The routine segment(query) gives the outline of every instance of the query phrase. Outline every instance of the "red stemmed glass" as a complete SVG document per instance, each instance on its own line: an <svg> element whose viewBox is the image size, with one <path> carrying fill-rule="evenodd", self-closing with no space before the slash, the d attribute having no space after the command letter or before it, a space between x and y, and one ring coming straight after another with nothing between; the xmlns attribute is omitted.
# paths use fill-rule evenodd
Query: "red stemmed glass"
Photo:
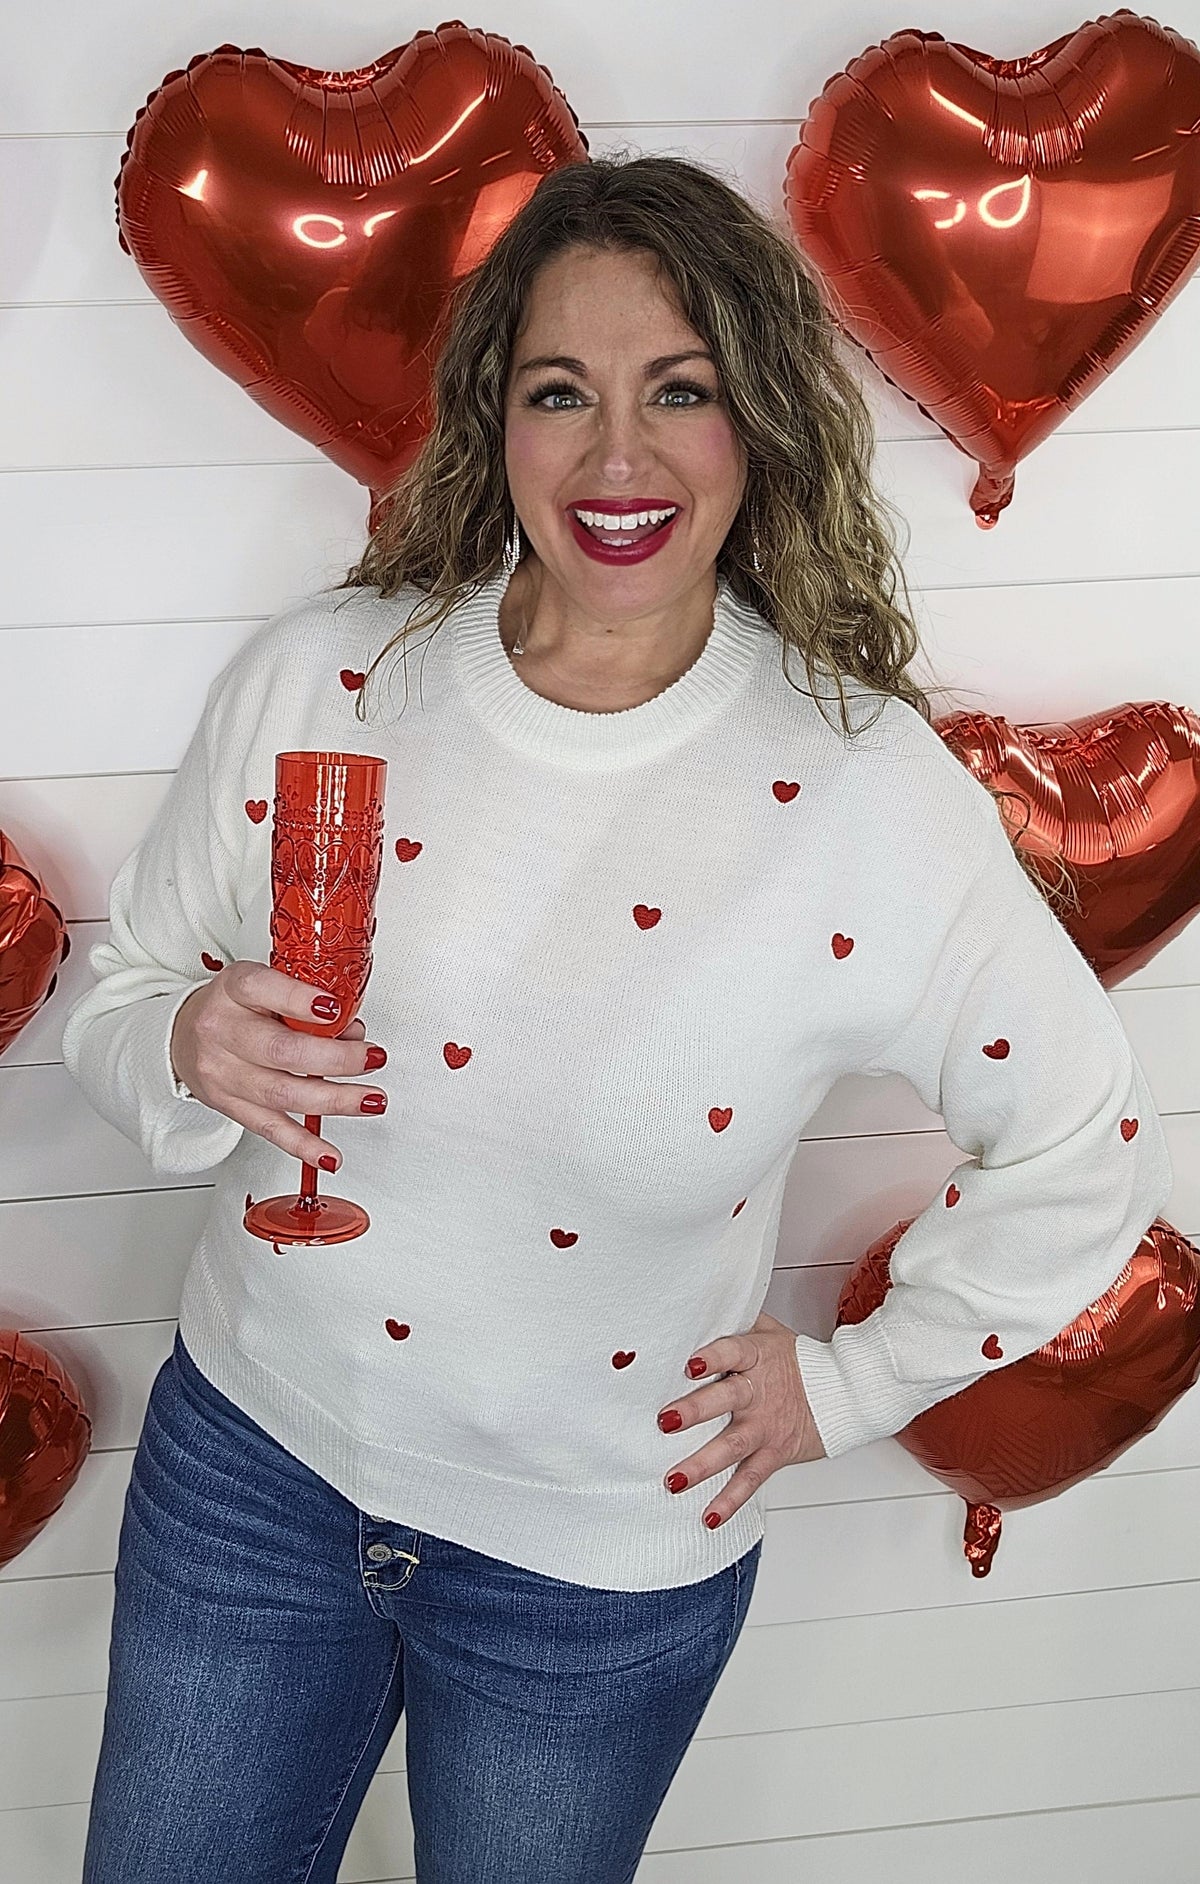
<svg viewBox="0 0 1200 1884"><path fill-rule="evenodd" d="M290 751L277 754L271 860L272 902L270 966L331 994L342 1004L338 1018L330 1023L280 1016L290 1029L316 1035L339 1035L355 1018L371 974L376 896L382 861L384 795L387 761L380 757L333 751ZM243 1221L246 1230L276 1244L331 1244L353 1239L369 1228L369 1215L360 1205L341 1197L318 1194L318 1166L305 1162L298 1194L248 1201ZM319 1136L320 1115L306 1115L305 1128Z"/></svg>

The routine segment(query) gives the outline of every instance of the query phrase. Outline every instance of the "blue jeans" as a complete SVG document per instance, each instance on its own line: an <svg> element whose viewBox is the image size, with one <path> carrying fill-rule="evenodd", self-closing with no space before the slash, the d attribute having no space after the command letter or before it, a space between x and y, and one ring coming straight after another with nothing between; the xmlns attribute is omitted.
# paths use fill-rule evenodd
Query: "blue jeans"
<svg viewBox="0 0 1200 1884"><path fill-rule="evenodd" d="M694 1584L637 1593L599 1589L545 1576L361 1511L253 1422L201 1373L179 1339L155 1379L133 1465L120 1533L104 1729L89 1822L82 1884L335 1884L346 1843L373 1773L406 1707L407 1781L419 1884L621 1884L633 1877L657 1812L741 1630L756 1579L761 1542L725 1570Z"/></svg>

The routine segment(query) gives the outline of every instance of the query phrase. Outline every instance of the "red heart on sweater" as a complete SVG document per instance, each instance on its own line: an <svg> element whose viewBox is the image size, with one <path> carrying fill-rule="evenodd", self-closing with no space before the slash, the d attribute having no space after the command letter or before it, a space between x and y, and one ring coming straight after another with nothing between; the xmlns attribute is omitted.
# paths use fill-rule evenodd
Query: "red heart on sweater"
<svg viewBox="0 0 1200 1884"><path fill-rule="evenodd" d="M852 951L854 944L853 938L844 936L840 932L833 935L831 944L834 955L838 959L843 959Z"/></svg>
<svg viewBox="0 0 1200 1884"><path fill-rule="evenodd" d="M422 844L405 838L396 839L395 852L398 860L405 863L414 860L423 848Z"/></svg>
<svg viewBox="0 0 1200 1884"><path fill-rule="evenodd" d="M1120 1128L1123 1139L1127 1142L1131 1140L1139 1129L1139 1120L1135 1118L1121 1119Z"/></svg>
<svg viewBox="0 0 1200 1884"><path fill-rule="evenodd" d="M268 805L266 800L251 801L247 799L244 809L251 820L257 824L262 822L267 813Z"/></svg>
<svg viewBox="0 0 1200 1884"><path fill-rule="evenodd" d="M201 955L202 964L211 971L218 972L225 966L222 960L202 950Z"/></svg>
<svg viewBox="0 0 1200 1884"><path fill-rule="evenodd" d="M624 1352L618 1351L612 1355L612 1366L619 1369L627 1366L635 1359L635 1351Z"/></svg>
<svg viewBox="0 0 1200 1884"><path fill-rule="evenodd" d="M992 1043L983 1045L982 1052L988 1057L997 1060L1006 1058L1010 1051L1010 1043L1002 1037L997 1039Z"/></svg>
<svg viewBox="0 0 1200 1884"><path fill-rule="evenodd" d="M643 904L639 904L634 906L632 911L635 921L641 929L645 930L656 925L660 919L662 912L660 908L652 908Z"/></svg>
<svg viewBox="0 0 1200 1884"><path fill-rule="evenodd" d="M961 1193L957 1186L952 1182L948 1187L945 1196L945 1201L946 1207L952 1207L960 1201Z"/></svg>
<svg viewBox="0 0 1200 1884"><path fill-rule="evenodd" d="M448 1042L444 1045L443 1052L447 1065L453 1069L458 1069L465 1065L472 1055L472 1049L468 1047L462 1047L452 1042Z"/></svg>
<svg viewBox="0 0 1200 1884"><path fill-rule="evenodd" d="M550 1239L557 1248L566 1248L575 1244L578 1240L578 1233L566 1231L560 1228L553 1228L550 1232Z"/></svg>
<svg viewBox="0 0 1200 1884"><path fill-rule="evenodd" d="M343 668L340 672L340 678L343 685L346 689L352 691L360 689L365 683L365 673Z"/></svg>
<svg viewBox="0 0 1200 1884"><path fill-rule="evenodd" d="M399 1322L390 1316L385 1322L385 1329L393 1339L400 1340L407 1338L411 1332L410 1325Z"/></svg>
<svg viewBox="0 0 1200 1884"><path fill-rule="evenodd" d="M772 791L778 801L786 803L794 799L800 789L799 783L776 780L772 786Z"/></svg>
<svg viewBox="0 0 1200 1884"><path fill-rule="evenodd" d="M711 1127L716 1133L725 1130L733 1117L733 1107L721 1108L714 1107L709 1110L708 1118Z"/></svg>
<svg viewBox="0 0 1200 1884"><path fill-rule="evenodd" d="M731 1215L732 1217L736 1217L743 1208L747 1200L744 1196L735 1207Z"/></svg>
<svg viewBox="0 0 1200 1884"><path fill-rule="evenodd" d="M990 1360L998 1360L1003 1358L1003 1351L1000 1346L997 1335L993 1333L988 1336L983 1343L981 1349L982 1354Z"/></svg>

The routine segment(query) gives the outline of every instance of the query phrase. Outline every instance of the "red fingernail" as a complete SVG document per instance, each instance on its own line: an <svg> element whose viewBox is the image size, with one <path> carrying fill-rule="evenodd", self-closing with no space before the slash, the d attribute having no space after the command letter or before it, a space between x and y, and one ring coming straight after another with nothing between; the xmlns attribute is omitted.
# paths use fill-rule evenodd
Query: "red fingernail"
<svg viewBox="0 0 1200 1884"><path fill-rule="evenodd" d="M668 1409L658 1416L658 1426L664 1433L678 1430L682 1425L682 1417L676 1409Z"/></svg>
<svg viewBox="0 0 1200 1884"><path fill-rule="evenodd" d="M387 1063L387 1051L380 1046L372 1045L366 1049L365 1066L364 1071L378 1070Z"/></svg>
<svg viewBox="0 0 1200 1884"><path fill-rule="evenodd" d="M686 1372L693 1378L698 1377L706 1372L706 1363L701 1357L693 1356L687 1363Z"/></svg>
<svg viewBox="0 0 1200 1884"><path fill-rule="evenodd" d="M339 1015L341 1010L341 1004L336 998L326 994L320 995L313 999L311 1006L313 1014L319 1018L330 1020L336 1019Z"/></svg>
<svg viewBox="0 0 1200 1884"><path fill-rule="evenodd" d="M668 1489L674 1493L678 1492L687 1487L688 1481L686 1475L681 1472L674 1472L667 1477L665 1482Z"/></svg>
<svg viewBox="0 0 1200 1884"><path fill-rule="evenodd" d="M710 1512L704 1517L704 1522L708 1528L715 1528L721 1521L720 1513Z"/></svg>
<svg viewBox="0 0 1200 1884"><path fill-rule="evenodd" d="M324 1170L331 1173L337 1170L337 1161L333 1155L325 1154L318 1159L318 1165Z"/></svg>
<svg viewBox="0 0 1200 1884"><path fill-rule="evenodd" d="M360 1102L360 1112L379 1114L386 1110L387 1102L386 1094L368 1094Z"/></svg>

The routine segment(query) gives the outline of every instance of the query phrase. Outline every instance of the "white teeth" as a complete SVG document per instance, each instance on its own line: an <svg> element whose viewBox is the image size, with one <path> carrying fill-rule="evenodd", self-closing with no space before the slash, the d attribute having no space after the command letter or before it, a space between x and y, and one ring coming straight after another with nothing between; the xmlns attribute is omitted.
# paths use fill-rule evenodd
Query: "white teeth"
<svg viewBox="0 0 1200 1884"><path fill-rule="evenodd" d="M622 529L629 530L648 523L658 523L674 515L678 507L671 507L667 509L615 515L591 512L575 507L575 513L585 525L593 528L611 531Z"/></svg>

